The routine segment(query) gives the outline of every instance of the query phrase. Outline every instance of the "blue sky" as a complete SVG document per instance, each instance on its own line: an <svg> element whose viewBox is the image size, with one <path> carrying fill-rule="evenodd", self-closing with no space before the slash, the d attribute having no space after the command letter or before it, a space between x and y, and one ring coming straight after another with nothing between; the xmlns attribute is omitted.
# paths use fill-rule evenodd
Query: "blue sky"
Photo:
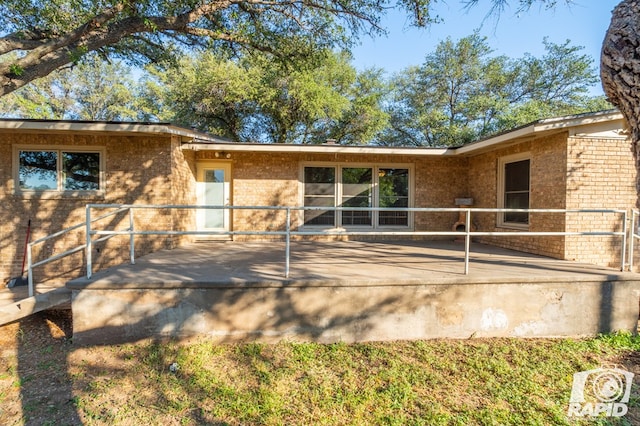
<svg viewBox="0 0 640 426"><path fill-rule="evenodd" d="M361 44L353 49L354 59L353 64L359 69L374 67L385 69L389 74L397 72L409 66L421 64L426 54L434 51L438 43L448 37L456 40L469 35L478 27L498 56L502 54L516 58L522 57L526 52L539 57L544 54L543 39L546 35L550 41L559 44L569 39L572 45L584 46L583 52L593 58L596 68L599 63L600 50L604 36L610 22L611 12L620 0L575 0L571 7L561 4L556 9L548 10L535 6L528 12L516 15L516 0L511 1L513 7L505 10L498 20L494 18L484 19L489 9L490 0L481 0L477 6L467 13L459 0L449 0L445 3L438 1L434 9L444 22L425 29L411 28L404 14L398 12L389 14L381 24L388 30L388 36L382 36L372 39L367 36L362 38ZM595 96L603 93L599 85L591 91Z"/></svg>

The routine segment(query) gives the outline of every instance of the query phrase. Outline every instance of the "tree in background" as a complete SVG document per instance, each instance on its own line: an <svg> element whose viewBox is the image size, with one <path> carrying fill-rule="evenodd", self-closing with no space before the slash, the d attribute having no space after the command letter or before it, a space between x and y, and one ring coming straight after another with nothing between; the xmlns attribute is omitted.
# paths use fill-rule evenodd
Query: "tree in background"
<svg viewBox="0 0 640 426"><path fill-rule="evenodd" d="M475 33L456 42L448 39L440 43L434 52L427 55L423 64L405 70L393 80L393 98L390 104L390 125L380 138L380 143L389 145L456 146L545 117L589 111L608 108L603 99L595 100L587 95L589 87L597 81L596 72L591 66L592 59L578 53L582 48L569 46L569 41L559 45L544 41L546 53L541 59L528 55L521 59L514 59L503 56L492 56L492 51L485 38Z"/></svg>
<svg viewBox="0 0 640 426"><path fill-rule="evenodd" d="M222 59L211 53L183 57L176 66L151 70L152 79L145 80L147 105L157 105L156 117L217 134L234 140L273 143L322 143L331 137L343 143L366 143L386 124L386 116L381 107L385 88L380 72L370 71L359 73L351 66L349 54L324 51L315 53L312 60L292 66L273 60L270 54L253 54L240 59Z"/></svg>
<svg viewBox="0 0 640 426"><path fill-rule="evenodd" d="M382 129L386 122L386 117L381 104L384 94L384 86L381 73L372 70L358 73L350 63L352 57L345 52L337 53L325 51L322 60L294 70L263 57L263 62L257 65L263 70L258 102L260 122L267 131L268 137L266 141L281 143L323 143L328 139L333 139L342 144L370 143L370 137Z"/></svg>
<svg viewBox="0 0 640 426"><path fill-rule="evenodd" d="M0 99L0 115L15 117L42 119L114 120L135 120L140 118L136 94L136 84L130 76L132 70L119 62L107 62L92 55L73 67L57 70L46 77L38 80Z"/></svg>
<svg viewBox="0 0 640 426"><path fill-rule="evenodd" d="M425 25L432 21L429 11L430 0L369 0L365 1L315 0L291 1L247 0L140 0L136 1L104 0L83 1L77 0L3 0L0 5L0 96L5 95L68 64L77 63L89 52L98 52L105 57L118 57L141 63L158 62L184 50L198 47L241 54L251 52L270 52L277 58L292 60L282 53L303 57L312 52L341 45L348 47L361 32L381 32L378 23L385 11L393 6L405 9L416 25ZM289 48L291 40L296 41L296 50Z"/></svg>
<svg viewBox="0 0 640 426"><path fill-rule="evenodd" d="M162 121L170 121L185 127L191 127L237 141L245 141L251 139L249 128L251 117L255 110L255 100L257 96L256 83L260 77L258 70L247 68L235 61L219 57L209 51L197 56L186 55L179 59L176 64L163 67L147 67L148 74L141 81L144 101L148 114L147 119L158 119Z"/></svg>

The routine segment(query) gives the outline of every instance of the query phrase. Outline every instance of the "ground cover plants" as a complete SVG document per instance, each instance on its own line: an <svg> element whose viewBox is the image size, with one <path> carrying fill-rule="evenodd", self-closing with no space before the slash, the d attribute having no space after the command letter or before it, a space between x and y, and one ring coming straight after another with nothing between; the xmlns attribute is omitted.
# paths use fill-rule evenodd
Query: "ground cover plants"
<svg viewBox="0 0 640 426"><path fill-rule="evenodd" d="M640 338L626 334L607 335L588 339L485 339L323 344L284 342L269 344L254 343L220 344L204 339L188 343L158 342L92 347L76 347L70 338L70 320L63 314L46 313L0 328L0 416L6 424L120 424L124 425L153 424L271 425L290 424L484 425L495 424L638 424L640 419L639 393L634 384L628 413L620 419L603 418L586 421L569 420L566 415L574 373L599 367L614 365L640 375Z"/></svg>

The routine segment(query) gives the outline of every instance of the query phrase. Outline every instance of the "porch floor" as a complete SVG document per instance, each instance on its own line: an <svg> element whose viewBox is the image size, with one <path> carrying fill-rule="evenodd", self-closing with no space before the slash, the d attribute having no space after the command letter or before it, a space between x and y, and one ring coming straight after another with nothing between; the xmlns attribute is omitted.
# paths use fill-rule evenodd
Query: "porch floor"
<svg viewBox="0 0 640 426"><path fill-rule="evenodd" d="M471 244L469 274L464 275L464 244L449 241L321 242L291 242L290 277L285 279L285 244L281 242L196 242L171 250L165 250L138 258L135 265L125 264L95 273L91 279L79 278L68 283L67 288L138 288L255 287L326 285L346 286L436 284L490 283L498 281L509 283L600 281L638 281L639 275L608 268L533 255L480 244Z"/></svg>

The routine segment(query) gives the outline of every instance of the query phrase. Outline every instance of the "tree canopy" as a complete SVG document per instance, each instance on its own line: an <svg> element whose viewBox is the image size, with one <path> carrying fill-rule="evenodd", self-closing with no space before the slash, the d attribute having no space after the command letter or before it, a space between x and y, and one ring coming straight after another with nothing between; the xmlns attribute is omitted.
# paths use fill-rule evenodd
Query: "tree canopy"
<svg viewBox="0 0 640 426"><path fill-rule="evenodd" d="M268 0L125 0L5 0L0 3L0 94L5 95L68 64L76 63L89 52L97 52L104 57L119 57L139 63L157 62L183 50L198 47L234 53L257 51L268 52L288 59L321 49L353 43L357 35L363 32L382 32L378 21L389 7L403 7L417 25L426 25L434 20L430 15L431 0L297 0L272 1Z"/></svg>
<svg viewBox="0 0 640 426"><path fill-rule="evenodd" d="M143 118L138 86L131 76L131 69L118 61L108 62L94 55L88 55L82 62L71 68L60 69L19 89L0 99L0 115L6 115L10 113L12 117L19 117L41 119L114 120L138 120Z"/></svg>
<svg viewBox="0 0 640 426"><path fill-rule="evenodd" d="M178 60L148 66L137 84L129 76L131 70L119 62L106 62L93 53L76 66L56 71L0 99L0 112L29 118L166 121L212 133L232 140L272 143L322 143L332 138L342 144L368 144L432 146L450 146L459 145L545 117L611 108L603 99L587 97L587 90L597 79L589 58L568 42L558 45L544 41L546 52L540 59L529 54L520 59L494 55L485 38L475 33L456 41L446 39L423 62L389 78L376 68L358 72L352 65L349 52L319 51L293 65L275 60L272 54L260 52L237 58L211 51L185 54Z"/></svg>
<svg viewBox="0 0 640 426"><path fill-rule="evenodd" d="M521 58L495 56L486 39L475 33L456 41L448 39L440 43L434 52L427 54L423 65L410 67L393 80L393 98L389 104L390 125L380 137L379 143L394 145L443 146L456 146L545 117L611 108L603 98L598 99L588 96L588 89L597 82L597 74L590 57L580 54L581 47L571 46L569 41L559 45L544 40L545 54L541 59L528 54Z"/></svg>
<svg viewBox="0 0 640 426"><path fill-rule="evenodd" d="M276 143L321 143L333 138L342 143L367 143L386 123L387 115L381 110L386 86L379 71L371 70L358 73L350 63L351 57L347 52L337 53L325 51L315 54L323 60L310 61L293 68L272 59L271 54L256 54L239 59L221 58L209 52L194 56L184 56L175 66L150 68L150 77L144 84L150 112L156 104L155 117L237 140Z"/></svg>

